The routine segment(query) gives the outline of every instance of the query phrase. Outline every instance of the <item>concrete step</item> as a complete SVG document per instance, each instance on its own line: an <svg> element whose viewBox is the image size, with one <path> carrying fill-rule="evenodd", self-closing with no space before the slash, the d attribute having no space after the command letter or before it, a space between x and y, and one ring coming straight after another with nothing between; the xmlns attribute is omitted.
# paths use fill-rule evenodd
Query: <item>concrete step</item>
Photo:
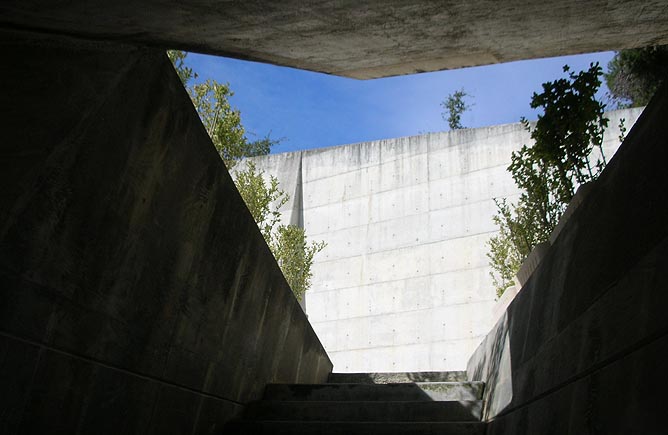
<svg viewBox="0 0 668 435"><path fill-rule="evenodd" d="M307 400L320 401L439 401L462 400L481 400L484 383L480 382L431 382L423 383L412 383L382 384L375 385L363 384L270 384L266 387L264 400L303 401Z"/></svg>
<svg viewBox="0 0 668 435"><path fill-rule="evenodd" d="M299 419L301 421L348 421L387 422L392 421L417 422L480 421L482 405L482 401L413 401L409 402L401 401L380 402L376 401L277 401L263 400L250 403L244 411L243 418L247 420L261 420L284 421Z"/></svg>
<svg viewBox="0 0 668 435"><path fill-rule="evenodd" d="M440 422L436 423L430 422L407 423L401 422L384 423L372 422L320 422L274 421L241 421L229 422L225 428L225 434L244 434L261 435L265 434L280 435L284 434L351 435L384 435L397 434L420 435L484 435L486 426L482 423L470 422Z"/></svg>
<svg viewBox="0 0 668 435"><path fill-rule="evenodd" d="M328 383L355 383L376 384L399 383L428 382L463 382L468 381L466 371L451 371L449 372L406 372L384 373L332 373L329 377Z"/></svg>

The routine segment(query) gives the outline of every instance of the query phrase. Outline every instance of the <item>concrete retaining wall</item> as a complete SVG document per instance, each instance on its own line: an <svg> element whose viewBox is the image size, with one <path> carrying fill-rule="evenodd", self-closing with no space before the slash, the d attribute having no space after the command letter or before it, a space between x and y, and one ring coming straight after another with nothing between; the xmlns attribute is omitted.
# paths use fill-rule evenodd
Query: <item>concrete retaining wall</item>
<svg viewBox="0 0 668 435"><path fill-rule="evenodd" d="M538 267L468 363L469 379L485 381L486 419L490 421L487 434L525 434L594 434L665 433L665 424L661 418L668 379L665 374L665 357L668 352L668 319L664 313L668 302L668 205L666 198L668 183L664 165L668 156L668 87L664 87L642 114L612 161L564 226Z"/></svg>
<svg viewBox="0 0 668 435"><path fill-rule="evenodd" d="M530 140L528 133L519 123L392 139L301 152L271 155L253 159L260 168L278 177L284 189L296 199L283 206L284 217L287 222L302 222L310 239L327 241L328 246L315 258L313 287L306 297L306 306L310 321L331 357L337 372L378 371L462 370L475 349L494 324L495 293L489 273L486 242L497 232L491 217L496 213L493 198L516 198L518 192L507 169L512 151ZM622 116L631 127L641 109L609 112L610 127L604 139L608 158L613 154L619 143L617 126Z"/></svg>
<svg viewBox="0 0 668 435"><path fill-rule="evenodd" d="M223 424L249 401L260 397L267 382L323 382L333 367L277 266L164 53L122 45L2 32L3 65L0 69L1 130L0 155L0 433L219 434Z"/></svg>

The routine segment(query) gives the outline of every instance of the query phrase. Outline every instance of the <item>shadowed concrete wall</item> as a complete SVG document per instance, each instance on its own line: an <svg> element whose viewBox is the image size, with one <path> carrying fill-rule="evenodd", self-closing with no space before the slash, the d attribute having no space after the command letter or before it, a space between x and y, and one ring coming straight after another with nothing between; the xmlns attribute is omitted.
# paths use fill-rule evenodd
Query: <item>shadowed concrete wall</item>
<svg viewBox="0 0 668 435"><path fill-rule="evenodd" d="M530 140L528 133L518 124L437 133L255 158L258 167L279 178L284 189L295 199L283 207L285 222L302 222L309 238L328 242L328 247L315 257L313 284L305 299L309 318L333 361L336 371L383 371L462 370L473 352L496 321L492 314L496 295L489 274L486 242L498 230L491 219L496 210L493 198L518 196L518 192L507 169L512 151ZM642 109L608 112L610 121L604 144L609 158L619 144L618 118L625 117L627 126L632 125Z"/></svg>
<svg viewBox="0 0 668 435"><path fill-rule="evenodd" d="M667 282L668 278L668 178L664 167L668 156L668 88L664 87L647 107L606 169L568 221L538 267L468 363L469 379L485 381L486 418L491 420L487 434L525 434L652 434L665 433L664 409L668 380L665 371L665 359L668 352Z"/></svg>
<svg viewBox="0 0 668 435"><path fill-rule="evenodd" d="M324 382L332 365L290 290L200 122L165 53L119 45L4 32L0 34L3 60L0 76L3 138L0 142L0 418L0 433L220 433L222 424L249 401L260 397L267 382Z"/></svg>

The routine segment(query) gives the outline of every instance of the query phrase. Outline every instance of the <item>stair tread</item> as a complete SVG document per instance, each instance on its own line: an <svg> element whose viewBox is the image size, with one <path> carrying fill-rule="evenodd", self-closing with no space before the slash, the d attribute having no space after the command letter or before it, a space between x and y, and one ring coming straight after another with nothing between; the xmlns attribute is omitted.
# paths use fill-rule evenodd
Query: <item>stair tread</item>
<svg viewBox="0 0 668 435"><path fill-rule="evenodd" d="M457 421L480 421L482 406L482 400L458 401L295 401L261 400L249 404L244 413L244 419L266 420L270 419L281 420L293 420L296 415L303 421L400 421L404 422L417 421L423 422L428 421L434 422Z"/></svg>
<svg viewBox="0 0 668 435"><path fill-rule="evenodd" d="M476 385L485 383L482 381L439 381L437 382L394 382L379 384L373 384L350 382L321 383L270 383L266 385L284 385L307 386L334 386L359 385L369 387L383 387L389 385L410 385L417 384L415 385L430 384L452 384L467 385L471 384Z"/></svg>
<svg viewBox="0 0 668 435"><path fill-rule="evenodd" d="M366 382L342 382L355 379L348 376L334 377L334 382L323 384L267 384L263 399L249 404L241 416L226 426L226 433L251 434L318 434L322 435L349 434L379 435L396 433L420 435L484 435L485 423L481 422L483 382L455 379L463 374L438 374L439 378L432 376L434 372L391 374L365 374ZM410 382L390 382L406 379Z"/></svg>
<svg viewBox="0 0 668 435"><path fill-rule="evenodd" d="M330 374L328 383L362 383L379 384L405 382L418 382L467 381L467 373L464 371L456 371L442 372L427 371L423 372L380 372L358 373L334 373Z"/></svg>
<svg viewBox="0 0 668 435"><path fill-rule="evenodd" d="M343 401L347 400L368 401L406 401L423 400L427 401L468 400L481 400L484 383L480 382L419 382L414 383L363 384L349 383L317 384L270 384L266 386L264 399L273 400L338 400Z"/></svg>
<svg viewBox="0 0 668 435"><path fill-rule="evenodd" d="M290 434L295 433L306 434L311 433L324 435L329 434L392 434L399 433L420 435L424 434L453 435L484 435L485 423L477 422L351 422L329 421L324 422L284 421L277 421L267 420L265 421L238 421L230 422L226 428L226 432L261 434Z"/></svg>
<svg viewBox="0 0 668 435"><path fill-rule="evenodd" d="M384 402L377 400L306 400L285 400L263 399L250 403L260 403L289 404L293 403L306 404L310 403L315 404L326 404L332 406L339 404L370 405L376 405L380 403L385 403L395 405L414 405L419 406L432 405L446 405L450 403L458 403L462 404L483 402L481 399L473 400L432 400L428 401L420 400L392 400Z"/></svg>

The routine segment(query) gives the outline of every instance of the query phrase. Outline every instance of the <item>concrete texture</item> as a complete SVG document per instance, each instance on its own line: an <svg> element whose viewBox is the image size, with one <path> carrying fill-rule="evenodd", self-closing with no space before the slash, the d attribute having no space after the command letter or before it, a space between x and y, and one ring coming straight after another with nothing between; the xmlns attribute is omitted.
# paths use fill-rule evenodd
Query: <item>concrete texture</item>
<svg viewBox="0 0 668 435"><path fill-rule="evenodd" d="M507 169L512 151L530 140L528 133L520 123L415 136L254 158L257 167L277 177L294 199L282 208L284 220L291 223L302 222L309 239L327 241L327 247L315 257L312 288L305 297L309 319L332 359L336 372L452 371L465 369L468 359L499 317L493 315L496 296L489 273L486 242L497 232L492 219L496 209L493 199L501 197L517 198L518 192ZM641 109L608 112L610 129L605 133L604 146L609 159L619 144L617 127L622 116L630 127L641 113Z"/></svg>
<svg viewBox="0 0 668 435"><path fill-rule="evenodd" d="M350 383L373 384L403 383L422 382L463 382L467 380L467 375L466 371L458 371L454 372L402 372L380 373L331 373L328 379L328 383Z"/></svg>
<svg viewBox="0 0 668 435"><path fill-rule="evenodd" d="M264 400L249 404L244 411L243 416L247 419L264 419L274 421L287 421L294 420L297 415L301 421L399 421L414 422L437 421L480 421L482 409L482 400L462 401L367 401L363 402L347 401L274 401Z"/></svg>
<svg viewBox="0 0 668 435"><path fill-rule="evenodd" d="M365 422L303 422L249 421L235 422L229 426L230 433L237 434L260 435L291 435L295 434L314 435L394 435L398 434L415 435L485 435L485 425L478 422Z"/></svg>
<svg viewBox="0 0 668 435"><path fill-rule="evenodd" d="M381 384L376 385L362 384L297 384L293 385L287 384L270 384L266 387L264 399L269 400L302 401L308 400L323 401L457 401L473 401L482 399L484 386L483 382L413 382L411 383Z"/></svg>
<svg viewBox="0 0 668 435"><path fill-rule="evenodd" d="M229 433L256 433L381 434L397 433L422 434L484 434L485 425L480 422L482 407L482 382L441 382L437 381L415 382L410 379L417 378L441 379L452 377L451 373L439 373L412 373L396 374L404 380L399 383L384 383L375 385L368 382L344 384L334 383L311 385L269 384L261 400L249 404L241 415L226 426ZM363 374L335 374L330 377L357 378ZM392 374L378 374L368 373L367 377L372 378L382 375L382 381Z"/></svg>
<svg viewBox="0 0 668 435"><path fill-rule="evenodd" d="M663 164L668 156L667 128L668 87L664 87L649 104L604 172L565 224L541 263L471 359L468 366L469 378L486 382L484 416L489 421L488 434L531 433L664 433L665 425L661 418L668 379L665 375L665 356L668 352L668 320L665 314L668 298L665 284L668 280L668 206L665 200L668 182Z"/></svg>
<svg viewBox="0 0 668 435"><path fill-rule="evenodd" d="M260 394L266 382L322 382L332 366L285 283L163 54L108 41L132 41L160 47L192 48L363 78L499 61L666 42L666 2L647 1L527 3L441 2L283 2L277 6L258 2L190 3L177 6L162 0L146 3L62 2L9 1L0 5L0 37L4 63L0 71L0 102L3 137L0 152L0 433L221 433L223 424ZM668 88L646 110L609 168L558 235L548 253L469 364L470 375L488 382L488 428L477 422L239 422L238 430L247 433L420 433L461 434L560 433L664 433L663 410L668 329L665 313L668 262L667 141ZM359 345L382 343L404 350L374 355L416 365L409 351L438 360L445 352L415 334L412 324L448 338L449 326L439 331L441 319L469 326L449 308L419 316L423 300L453 305L458 293L407 293L402 285L371 288L361 299L350 284L366 270L372 279L408 280L440 267L421 251L406 250L415 236L378 225L372 231L396 236L370 248L343 236L375 222L373 209L387 210L387 220L403 220L432 234L462 230L418 221L424 206L464 217L463 233L481 231L460 201L477 201L469 195L487 191L486 179L467 178L457 186L431 176L453 170L449 178L482 172L496 154L493 144L480 155L466 149L468 131L439 142L439 134L426 141L427 160L416 139L395 140L378 147L351 147L360 164L346 174L326 173L329 149L300 159L300 210L323 208L310 223L336 232L363 261L343 261L331 281L354 298L337 297L320 307L371 318L342 328L341 342L365 361L369 355ZM451 273L478 258L457 242L432 243L452 265ZM363 328L399 306L415 312L413 322L387 317L403 327L400 334L389 336L387 327ZM307 182L333 185L330 198L304 197ZM457 288L456 278L439 277L441 288ZM355 196L353 186L362 186L378 195ZM347 203L341 215L326 207L337 201ZM429 404L427 392L417 384L411 390ZM101 41L85 43L64 38L63 34ZM391 143L407 159L392 159ZM312 158L314 173L304 170L306 157ZM402 166L423 168L422 172L399 171ZM425 184L446 195L435 198ZM29 28L40 36L18 33Z"/></svg>
<svg viewBox="0 0 668 435"><path fill-rule="evenodd" d="M515 278L519 283L520 287L526 283L540 263L545 256L550 246L550 242L543 242L536 245L524 260L520 268L516 273Z"/></svg>
<svg viewBox="0 0 668 435"><path fill-rule="evenodd" d="M132 42L163 48L176 48L253 60L363 79L587 52L601 51L668 43L668 15L665 1L593 0L584 3L577 0L537 1L512 0L503 2L447 0L322 1L308 2L297 0L275 2L203 0L177 3L166 0L146 2L92 0L84 2L46 2L34 0L4 0L0 5L0 27L30 29L48 33L75 35L88 38Z"/></svg>
<svg viewBox="0 0 668 435"><path fill-rule="evenodd" d="M3 138L0 142L0 393L0 433L161 433L218 433L229 418L242 410L245 403L260 397L267 382L324 382L331 371L332 364L291 292L201 124L165 53L113 43L93 43L47 35L0 32L4 63L0 71L0 101Z"/></svg>

